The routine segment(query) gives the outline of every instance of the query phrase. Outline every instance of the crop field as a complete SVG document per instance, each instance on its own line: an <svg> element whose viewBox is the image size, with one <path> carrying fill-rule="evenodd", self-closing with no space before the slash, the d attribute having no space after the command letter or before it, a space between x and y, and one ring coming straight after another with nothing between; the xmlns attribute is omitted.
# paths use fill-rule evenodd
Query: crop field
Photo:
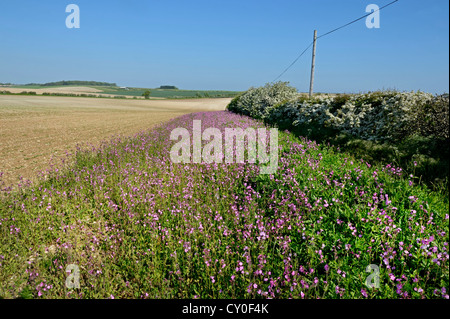
<svg viewBox="0 0 450 319"><path fill-rule="evenodd" d="M0 91L7 91L16 94L26 91L27 92L36 92L36 94L87 94L106 97L120 96L130 98L143 98L142 95L147 89L145 88L125 88L110 86L50 86L28 85L24 85L20 86L11 86L0 87ZM153 89L149 89L152 92L150 98L167 98L172 99L195 98L227 98L234 97L240 92L232 91L208 90L198 90L162 89L157 88Z"/></svg>
<svg viewBox="0 0 450 319"><path fill-rule="evenodd" d="M200 98L205 97L209 98L226 97L232 97L236 96L240 92L230 91L222 91L212 90L208 91L202 90L181 90L159 89L150 89L152 97L165 98ZM106 87L102 88L103 94L119 95L134 96L141 96L146 89L140 88L133 88L125 89L119 88Z"/></svg>
<svg viewBox="0 0 450 319"><path fill-rule="evenodd" d="M20 96L0 95L0 171L4 174L2 179L7 183L17 182L19 176L30 179L36 180L37 172L47 167L52 156L58 158L65 157L66 151L73 152L77 144L84 144L88 142L94 144L108 138L112 135L130 135L186 113L198 111L213 110L223 110L231 99L172 100L168 101L160 100L119 100L111 99L33 96Z"/></svg>

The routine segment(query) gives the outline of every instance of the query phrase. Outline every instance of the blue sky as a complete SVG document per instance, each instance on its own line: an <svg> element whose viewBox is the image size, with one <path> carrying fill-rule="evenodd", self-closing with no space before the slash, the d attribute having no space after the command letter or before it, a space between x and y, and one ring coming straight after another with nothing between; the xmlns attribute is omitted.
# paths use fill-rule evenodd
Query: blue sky
<svg viewBox="0 0 450 319"><path fill-rule="evenodd" d="M312 40L314 28L320 35L365 14L366 6L373 3L381 7L392 0L220 0L172 0L168 1L120 0L103 1L73 0L64 1L58 0L3 1L0 5L0 82L24 83L66 80L89 80L114 82L120 85L151 88L166 84L185 89L245 90L252 86L260 86L272 81L285 69ZM381 24L379 29L367 29L364 19L318 40L314 90L318 92L357 92L391 88L404 91L419 90L435 93L449 92L449 2L445 0L401 0L380 12ZM300 91L308 91L311 59L310 50L278 80L288 81ZM64 9L72 2L80 7L80 29L67 29L65 23L67 14Z"/></svg>

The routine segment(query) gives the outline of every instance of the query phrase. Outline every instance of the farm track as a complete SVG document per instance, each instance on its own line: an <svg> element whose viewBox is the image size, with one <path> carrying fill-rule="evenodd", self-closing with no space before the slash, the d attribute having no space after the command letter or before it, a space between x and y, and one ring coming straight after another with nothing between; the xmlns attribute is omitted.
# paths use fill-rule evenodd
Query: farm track
<svg viewBox="0 0 450 319"><path fill-rule="evenodd" d="M19 176L35 181L39 171L47 168L52 157L56 160L61 159L66 156L66 151L73 152L77 144L96 144L117 135L128 136L187 113L206 111L224 110L231 99L227 98L215 99L159 100L123 100L71 97L37 96L0 96L0 172L4 173L2 179L7 185L17 183Z"/></svg>

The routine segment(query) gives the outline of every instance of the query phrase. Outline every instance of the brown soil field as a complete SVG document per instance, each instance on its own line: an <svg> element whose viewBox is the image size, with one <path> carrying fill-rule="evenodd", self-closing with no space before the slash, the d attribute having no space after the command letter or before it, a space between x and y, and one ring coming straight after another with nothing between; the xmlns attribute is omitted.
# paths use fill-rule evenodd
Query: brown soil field
<svg viewBox="0 0 450 319"><path fill-rule="evenodd" d="M89 143L95 145L116 135L129 136L141 131L149 129L158 124L187 113L206 111L224 110L231 98L209 99L162 100L134 100L45 96L24 96L0 95L0 171L4 175L0 178L6 185L17 184L20 176L35 182L39 172L49 167L50 161L53 157L56 163L66 156L66 151L70 153L75 151L76 145Z"/></svg>
<svg viewBox="0 0 450 319"><path fill-rule="evenodd" d="M96 89L95 88L87 87L82 87L68 86L66 87L51 87L43 89L25 88L19 88L5 87L4 91L5 90L9 91L12 93L19 93L25 91L33 91L37 93L37 94L48 93L87 93L85 94L94 93L100 93L104 91Z"/></svg>

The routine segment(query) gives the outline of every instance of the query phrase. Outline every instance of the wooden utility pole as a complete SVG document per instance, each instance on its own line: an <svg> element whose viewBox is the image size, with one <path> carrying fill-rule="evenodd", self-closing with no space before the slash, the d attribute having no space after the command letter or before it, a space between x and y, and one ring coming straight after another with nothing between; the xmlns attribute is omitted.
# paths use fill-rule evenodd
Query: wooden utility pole
<svg viewBox="0 0 450 319"><path fill-rule="evenodd" d="M313 43L312 60L311 71L310 84L309 97L312 97L313 92L314 74L315 63L316 47L317 34L317 30L314 30L314 38Z"/></svg>

